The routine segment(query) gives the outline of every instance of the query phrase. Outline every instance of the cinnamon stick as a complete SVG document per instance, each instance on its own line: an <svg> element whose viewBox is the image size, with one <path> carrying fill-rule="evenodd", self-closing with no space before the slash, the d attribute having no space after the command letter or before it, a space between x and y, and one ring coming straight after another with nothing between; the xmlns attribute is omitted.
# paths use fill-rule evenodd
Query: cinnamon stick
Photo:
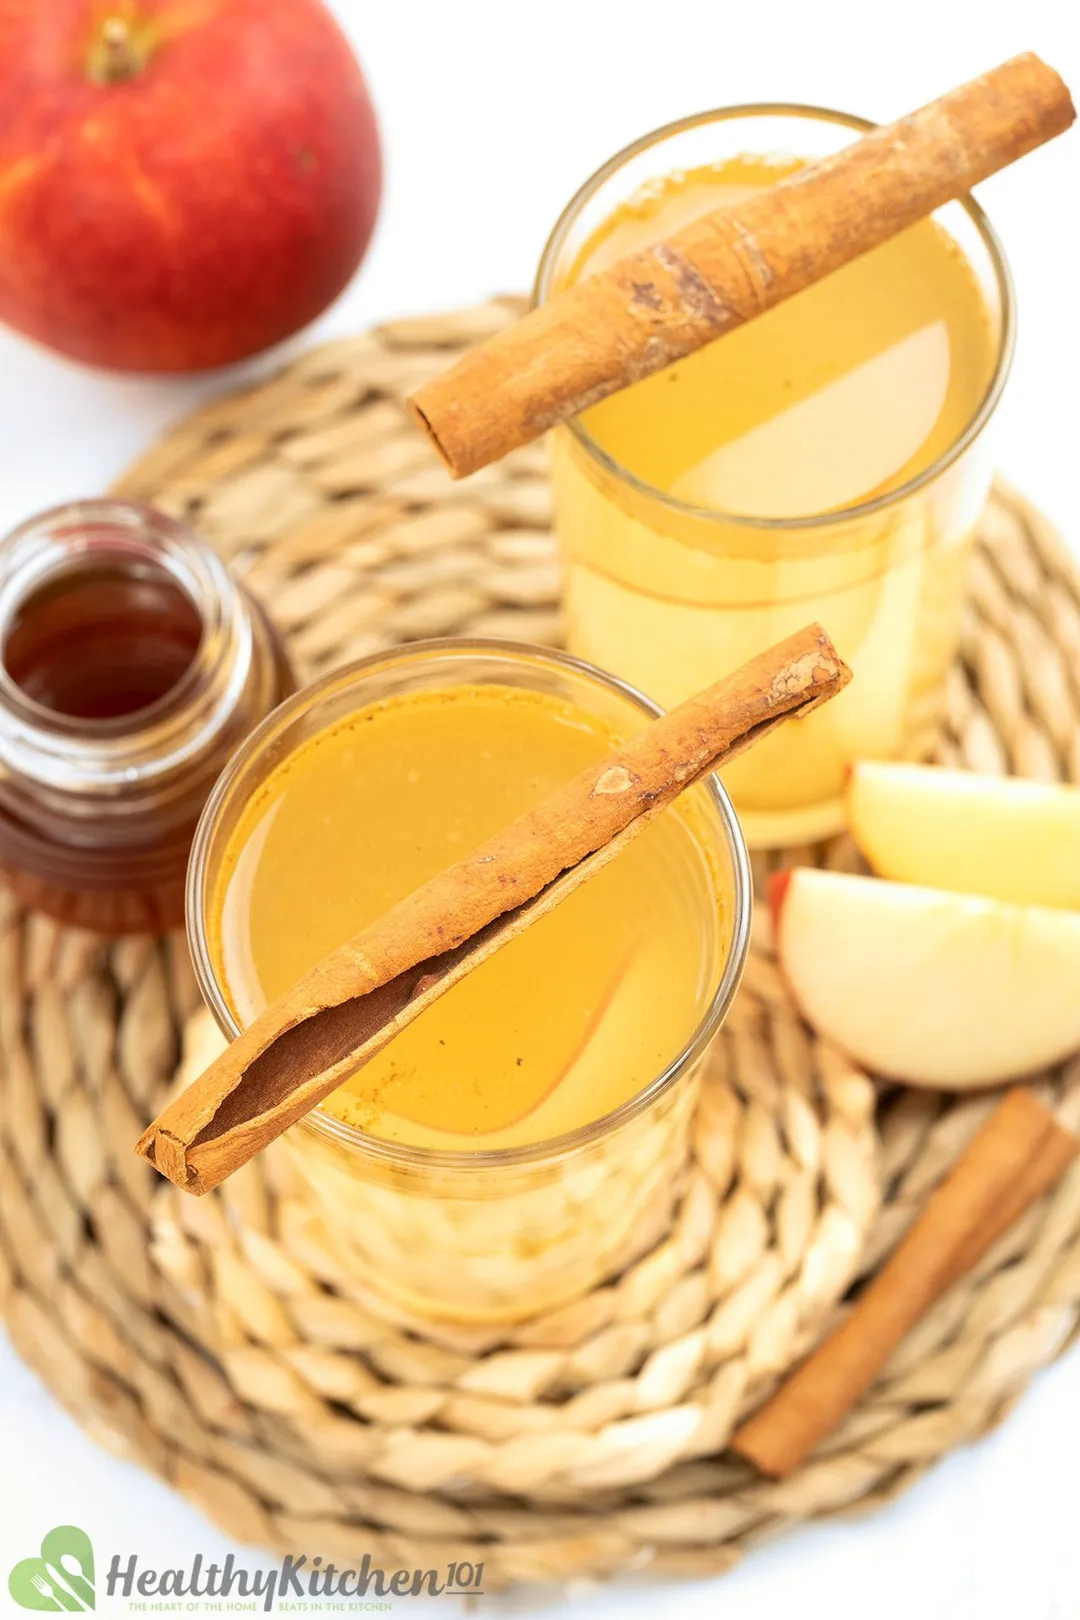
<svg viewBox="0 0 1080 1620"><path fill-rule="evenodd" d="M615 392L670 364L776 305L895 235L1066 129L1076 116L1068 89L1055 71L1027 52L889 126L873 130L842 151L737 204L707 215L669 238L569 287L469 353L416 392L409 405L455 479L471 473Z"/></svg>
<svg viewBox="0 0 1080 1620"><path fill-rule="evenodd" d="M821 1440L833 1430L875 1378L904 1336L948 1288L965 1276L1013 1223L1057 1182L1080 1150L1080 1144L1027 1087L1011 1089L930 1200L901 1243L843 1322L764 1406L735 1433L730 1446L768 1476L784 1478L800 1465Z"/></svg>
<svg viewBox="0 0 1080 1620"><path fill-rule="evenodd" d="M317 1104L453 984L553 907L604 865L681 791L794 715L804 715L839 691L851 677L823 630L811 625L663 717L408 897L313 969L261 1015L146 1131L135 1149L178 1186L197 1194L209 1191Z"/></svg>

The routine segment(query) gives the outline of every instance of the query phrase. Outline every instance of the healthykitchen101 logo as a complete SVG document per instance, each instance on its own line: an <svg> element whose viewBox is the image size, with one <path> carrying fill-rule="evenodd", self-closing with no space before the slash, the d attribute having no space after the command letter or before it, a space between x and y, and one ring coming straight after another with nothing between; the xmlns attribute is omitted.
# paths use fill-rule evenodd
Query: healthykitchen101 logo
<svg viewBox="0 0 1080 1620"><path fill-rule="evenodd" d="M22 1559L11 1571L8 1584L10 1595L24 1609L48 1611L85 1611L95 1609L94 1560L92 1544L85 1532L75 1526L63 1525L50 1530L41 1543L39 1556Z"/></svg>
<svg viewBox="0 0 1080 1620"><path fill-rule="evenodd" d="M482 1596L484 1563L453 1562L441 1569L387 1570L373 1565L369 1554L364 1554L358 1567L340 1567L320 1556L288 1555L275 1567L254 1569L238 1564L231 1552L220 1562L206 1562L200 1552L189 1566L161 1570L141 1565L138 1555L113 1556L102 1578L106 1597L126 1599L135 1610L241 1610L270 1612L274 1607L315 1612L324 1609L390 1610L387 1598L417 1596ZM89 1536L76 1526L57 1526L44 1537L38 1556L22 1559L11 1571L8 1584L11 1597L25 1610L82 1612L96 1608L94 1551Z"/></svg>

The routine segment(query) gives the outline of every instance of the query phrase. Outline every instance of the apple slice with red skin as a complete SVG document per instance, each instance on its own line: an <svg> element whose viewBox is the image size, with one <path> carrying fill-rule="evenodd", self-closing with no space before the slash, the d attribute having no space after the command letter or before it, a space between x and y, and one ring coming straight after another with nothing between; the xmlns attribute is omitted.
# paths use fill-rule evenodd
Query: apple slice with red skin
<svg viewBox="0 0 1080 1620"><path fill-rule="evenodd" d="M795 999L810 1024L874 1073L915 1085L962 1089L998 1084L1048 1067L1080 1049L1080 913L1007 903L988 898L808 868L778 874L769 887L779 963Z"/></svg>
<svg viewBox="0 0 1080 1620"><path fill-rule="evenodd" d="M795 868L786 868L770 875L767 885L767 892L775 937L779 935L780 918L784 900L794 872Z"/></svg>

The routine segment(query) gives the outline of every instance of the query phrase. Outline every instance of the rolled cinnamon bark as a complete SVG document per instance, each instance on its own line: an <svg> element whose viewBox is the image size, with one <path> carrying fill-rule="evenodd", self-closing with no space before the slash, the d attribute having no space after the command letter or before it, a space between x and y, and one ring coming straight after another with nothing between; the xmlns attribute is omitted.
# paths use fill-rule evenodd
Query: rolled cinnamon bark
<svg viewBox="0 0 1080 1620"><path fill-rule="evenodd" d="M769 1476L782 1479L792 1473L837 1425L871 1385L902 1338L946 1290L966 1275L1026 1210L1056 1184L1075 1159L1080 1145L1028 1087L1011 1089L947 1177L933 1193L920 1216L838 1328L805 1361L771 1398L736 1431L729 1446Z"/></svg>
<svg viewBox="0 0 1080 1620"><path fill-rule="evenodd" d="M671 237L575 284L473 350L419 390L408 403L454 477L462 477L760 314L888 239L1067 128L1076 116L1068 89L1054 70L1027 52L891 125L873 130L852 145L729 208L713 212Z"/></svg>
<svg viewBox="0 0 1080 1620"><path fill-rule="evenodd" d="M446 990L586 881L687 787L794 715L805 714L837 693L851 677L823 630L813 624L650 725L611 755L590 767L451 868L426 883L315 967L257 1018L210 1068L154 1121L137 1144L136 1151L182 1189L201 1195L215 1186L321 1101Z"/></svg>

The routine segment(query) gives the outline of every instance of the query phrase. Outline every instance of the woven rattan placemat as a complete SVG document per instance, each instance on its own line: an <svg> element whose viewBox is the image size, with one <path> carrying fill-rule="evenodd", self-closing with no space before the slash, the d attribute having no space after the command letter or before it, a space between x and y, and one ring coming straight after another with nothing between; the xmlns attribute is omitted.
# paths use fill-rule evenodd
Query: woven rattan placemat
<svg viewBox="0 0 1080 1620"><path fill-rule="evenodd" d="M134 1158L130 1145L174 1082L183 1046L193 1067L215 1036L198 1002L183 940L100 942L0 902L0 1306L18 1349L95 1438L165 1477L240 1541L408 1568L464 1558L485 1563L485 1584L631 1572L712 1572L728 1567L748 1545L794 1521L871 1506L893 1496L947 1450L988 1430L1080 1322L1080 1169L1074 1170L910 1336L845 1427L789 1482L768 1484L722 1450L737 1416L755 1404L833 1317L853 1277L876 1266L990 1109L993 1099L895 1090L884 1095L798 1020L771 959L765 921L702 1097L691 1164L670 1235L625 1275L559 1312L508 1331L421 1327L378 1307L344 1277L282 1153L272 1151L205 1200L182 1199ZM457 632L557 640L557 578L543 448L530 448L455 486L407 422L402 397L459 349L511 319L516 302L499 299L474 310L398 323L310 352L270 382L212 404L175 428L118 486L197 523L265 597L305 676L400 640ZM1080 781L1080 590L1063 545L1033 507L999 488L984 521L961 657L952 673L942 759L982 769ZM1080 1128L1080 1063L1039 1082L1069 1124ZM853 861L842 841L785 858Z"/></svg>

